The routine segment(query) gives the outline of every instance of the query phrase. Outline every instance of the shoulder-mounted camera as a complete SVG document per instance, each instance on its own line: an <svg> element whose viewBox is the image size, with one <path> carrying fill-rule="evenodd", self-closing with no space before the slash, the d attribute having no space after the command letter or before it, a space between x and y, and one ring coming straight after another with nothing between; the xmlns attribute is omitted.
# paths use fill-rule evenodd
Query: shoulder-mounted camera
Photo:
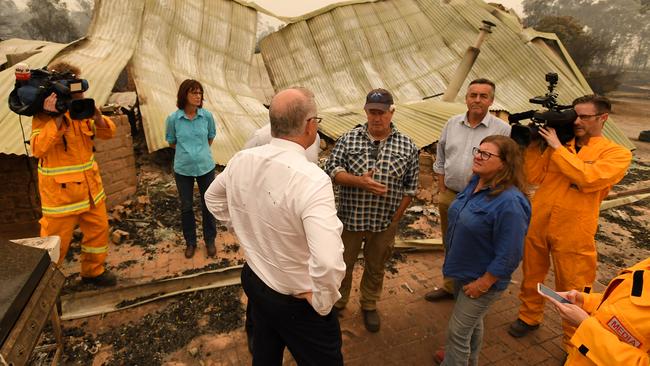
<svg viewBox="0 0 650 366"><path fill-rule="evenodd" d="M70 118L79 120L92 117L95 112L95 104L93 99L87 98L76 99L72 96L77 93L82 93L89 89L88 80L77 78L76 74L51 71L44 69L31 69L25 64L17 64L16 69L16 81L15 86L9 97L9 106L12 111L20 115L31 116L43 112L53 115L59 115L70 110ZM55 107L58 112L48 112L43 110L43 104L46 98L54 92L57 96L57 101Z"/></svg>
<svg viewBox="0 0 650 366"><path fill-rule="evenodd" d="M557 95L555 88L558 82L558 75L555 73L547 73L545 79L548 85L548 92L543 96L537 96L529 99L530 103L542 105L545 109L541 111L535 110L531 110L524 112L511 114L508 119L512 127L511 136L516 142L523 146L528 146L532 140L541 138L539 131L539 127L549 127L555 129L558 138L562 144L565 144L574 138L574 123L577 116L571 105L559 105L557 102ZM524 125L520 122L529 118L531 121L528 125Z"/></svg>

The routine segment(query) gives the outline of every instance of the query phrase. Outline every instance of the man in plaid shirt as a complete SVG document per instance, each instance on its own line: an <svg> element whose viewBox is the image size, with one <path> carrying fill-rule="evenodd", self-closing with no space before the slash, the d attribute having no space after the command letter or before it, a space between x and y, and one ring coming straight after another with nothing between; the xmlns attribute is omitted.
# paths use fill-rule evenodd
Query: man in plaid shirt
<svg viewBox="0 0 650 366"><path fill-rule="evenodd" d="M340 187L338 215L344 226L342 237L346 267L346 275L342 282L340 290L342 297L334 306L340 310L344 308L349 299L354 265L363 242L365 266L360 288L361 292L361 304L366 328L372 332L377 332L381 326L376 307L376 303L382 292L385 262L390 258L399 221L416 192L419 170L418 149L410 138L400 133L391 122L395 109L391 93L384 89L373 89L367 96L364 109L367 116L367 123L351 130L339 138L325 166L325 170Z"/></svg>

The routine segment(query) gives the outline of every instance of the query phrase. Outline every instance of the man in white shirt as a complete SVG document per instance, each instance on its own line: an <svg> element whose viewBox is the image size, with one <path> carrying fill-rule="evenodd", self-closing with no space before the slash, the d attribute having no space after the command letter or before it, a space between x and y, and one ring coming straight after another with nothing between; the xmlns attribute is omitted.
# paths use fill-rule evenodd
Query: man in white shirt
<svg viewBox="0 0 650 366"><path fill-rule="evenodd" d="M264 145L269 143L272 138L271 132L271 128L270 124L266 124L258 129L254 132L246 143L243 148L246 149ZM308 160L314 163L318 164L319 159L320 147L320 136L316 133L316 138L313 144L310 145L306 150L306 155Z"/></svg>
<svg viewBox="0 0 650 366"><path fill-rule="evenodd" d="M481 78L471 81L468 87L465 98L468 112L451 117L444 127L437 145L436 159L433 169L436 174L438 183L438 204L443 245L445 241L448 224L447 212L457 193L463 190L471 178L473 158L472 149L479 146L483 138L492 135L499 135L510 136L511 127L506 122L489 113L489 107L494 103L495 85L491 80ZM443 286L435 289L425 294L425 299L434 302L440 300L453 298L453 281L448 278L443 278Z"/></svg>
<svg viewBox="0 0 650 366"><path fill-rule="evenodd" d="M273 139L269 144L241 151L232 158L223 172L219 174L205 194L206 205L218 220L231 224L242 246L247 262L242 271L241 282L250 304L253 323L253 364L281 364L284 348L288 346L297 364L324 365L342 365L341 338L338 318L331 308L341 296L338 290L345 271L341 238L342 224L337 217L331 180L320 168L307 160L304 150L314 142L320 120L317 116L313 93L303 88L292 88L281 91L273 98L269 111Z"/></svg>

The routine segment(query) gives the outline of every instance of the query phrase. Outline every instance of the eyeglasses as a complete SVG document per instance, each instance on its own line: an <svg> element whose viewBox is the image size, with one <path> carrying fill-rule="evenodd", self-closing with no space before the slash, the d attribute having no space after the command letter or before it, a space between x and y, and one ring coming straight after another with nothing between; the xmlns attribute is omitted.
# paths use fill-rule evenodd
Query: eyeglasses
<svg viewBox="0 0 650 366"><path fill-rule="evenodd" d="M322 117L312 116L314 117L310 117L305 120L308 121L315 120L317 124L320 124L323 119Z"/></svg>
<svg viewBox="0 0 650 366"><path fill-rule="evenodd" d="M587 115L577 115L578 118L584 121L585 121L595 118L593 117L597 117L602 115L605 113L597 113L599 114Z"/></svg>
<svg viewBox="0 0 650 366"><path fill-rule="evenodd" d="M500 155L495 154L485 151L481 150L477 147L474 147L472 150L472 154L475 156L480 156L481 159L486 161L490 159L493 156L501 158L500 157Z"/></svg>
<svg viewBox="0 0 650 366"><path fill-rule="evenodd" d="M194 95L201 95L202 97L203 93L202 91L190 91L189 94Z"/></svg>

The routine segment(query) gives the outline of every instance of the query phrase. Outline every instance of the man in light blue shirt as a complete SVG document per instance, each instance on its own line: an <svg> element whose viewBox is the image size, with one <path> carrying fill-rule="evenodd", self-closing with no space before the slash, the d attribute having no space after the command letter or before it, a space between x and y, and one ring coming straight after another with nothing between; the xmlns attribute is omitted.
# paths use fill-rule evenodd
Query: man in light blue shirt
<svg viewBox="0 0 650 366"><path fill-rule="evenodd" d="M457 193L463 191L472 174L472 148L479 146L483 138L492 135L500 135L509 136L511 128L506 122L489 113L489 107L494 103L495 89L495 84L487 79L477 79L470 82L465 99L468 111L462 114L451 117L444 127L437 145L436 159L433 169L437 176L438 188L438 204L443 242L446 246L446 234L448 223L447 212ZM435 301L453 298L453 282L447 278L443 278L443 286L427 293L424 298L429 301Z"/></svg>

